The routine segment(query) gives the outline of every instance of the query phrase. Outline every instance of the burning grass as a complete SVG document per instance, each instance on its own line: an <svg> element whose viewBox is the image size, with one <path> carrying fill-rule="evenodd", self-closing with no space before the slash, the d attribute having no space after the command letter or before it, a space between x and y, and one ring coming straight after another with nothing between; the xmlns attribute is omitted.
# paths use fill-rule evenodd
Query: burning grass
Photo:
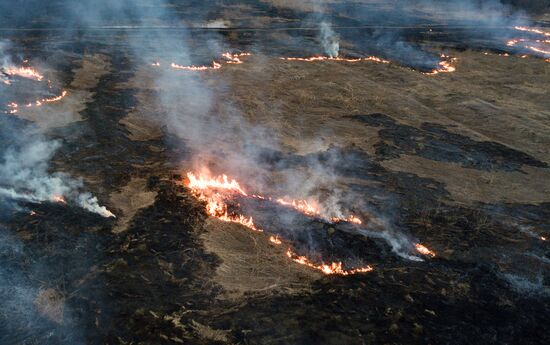
<svg viewBox="0 0 550 345"><path fill-rule="evenodd" d="M344 218L330 217L323 213L320 208L312 203L305 200L293 200L287 201L283 199L277 199L256 195L248 195L236 180L228 178L227 174L214 177L210 177L209 174L195 174L190 171L187 175L187 181L186 185L199 200L205 203L206 211L209 215L218 219L224 222L239 224L247 228L256 232L264 232L254 222L253 218L242 214L238 213L238 198L249 197L263 201L269 201L292 209L309 217L323 218L334 223L347 221L357 224L361 224L361 220L354 215ZM289 246L286 252L286 256L296 263L318 270L324 274L347 275L369 272L374 269L370 266L344 270L342 262L336 262L316 264L305 256L296 254ZM269 239L271 243L278 245L282 245L283 241L277 237L271 236Z"/></svg>

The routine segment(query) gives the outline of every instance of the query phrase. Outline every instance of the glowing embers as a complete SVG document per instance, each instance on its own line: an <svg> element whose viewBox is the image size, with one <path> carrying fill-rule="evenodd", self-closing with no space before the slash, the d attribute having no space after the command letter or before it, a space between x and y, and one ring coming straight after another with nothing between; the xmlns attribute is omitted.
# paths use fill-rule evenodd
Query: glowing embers
<svg viewBox="0 0 550 345"><path fill-rule="evenodd" d="M39 107L45 104L50 103L54 103L60 101L67 96L68 92L66 91L61 91L63 92L59 95L54 97L48 98L44 98L21 106L18 104L14 102L8 103L8 109L9 107L8 113L13 114L17 113L20 107L21 108L26 108Z"/></svg>
<svg viewBox="0 0 550 345"><path fill-rule="evenodd" d="M340 57L318 56L314 56L310 57L303 58L299 57L284 57L280 58L281 60L290 61L312 62L325 61L351 62L352 63L366 61L370 61L380 63L388 64L391 62L375 56L370 56L362 58L344 58Z"/></svg>
<svg viewBox="0 0 550 345"><path fill-rule="evenodd" d="M431 257L435 257L436 256L435 252L429 249L425 246L419 243L417 243L416 245L415 243L415 248L420 254Z"/></svg>

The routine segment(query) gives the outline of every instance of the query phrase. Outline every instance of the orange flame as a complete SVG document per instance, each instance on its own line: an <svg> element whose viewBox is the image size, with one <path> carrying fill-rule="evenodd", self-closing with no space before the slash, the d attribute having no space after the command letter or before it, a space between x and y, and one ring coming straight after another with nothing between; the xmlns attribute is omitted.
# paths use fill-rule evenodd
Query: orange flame
<svg viewBox="0 0 550 345"><path fill-rule="evenodd" d="M319 61L333 61L350 62L354 62L369 61L387 64L391 62L375 56L370 56L362 58L345 58L339 57L317 56L313 56L311 57L302 58L298 57L284 57L280 58L281 60L290 61L314 62Z"/></svg>
<svg viewBox="0 0 550 345"><path fill-rule="evenodd" d="M197 176L190 172L187 175L189 182L188 188L201 190L210 189L222 189L231 191L236 192L242 195L247 196L247 195L235 179L229 180L228 176L224 174L220 176L212 178L205 175L201 174Z"/></svg>
<svg viewBox="0 0 550 345"><path fill-rule="evenodd" d="M228 211L228 207L225 200L231 197L231 194L247 195L236 180L231 180L225 175L212 178L202 174L197 176L190 172L187 175L189 181L187 186L191 189L194 195L200 200L206 202L206 210L209 215L217 218L225 222L237 223L256 231L263 231L255 226L252 217L246 217L243 215L230 215Z"/></svg>
<svg viewBox="0 0 550 345"><path fill-rule="evenodd" d="M282 242L279 238L278 236L270 236L269 238L270 242L271 242L277 245L281 245L282 243Z"/></svg>
<svg viewBox="0 0 550 345"><path fill-rule="evenodd" d="M415 244L415 246L416 249L420 254L432 257L434 257L436 256L435 252L432 251L425 246L419 243Z"/></svg>
<svg viewBox="0 0 550 345"><path fill-rule="evenodd" d="M321 213L320 209L305 200L297 200L287 201L283 199L277 199L276 202L282 205L291 207L300 212L306 215L311 216L319 216Z"/></svg>
<svg viewBox="0 0 550 345"><path fill-rule="evenodd" d="M39 107L43 105L45 103L52 103L57 102L61 100L67 96L68 92L66 91L62 91L62 93L58 96L57 96L50 98L46 98L39 100L34 101L34 103L29 103L24 106L28 108L35 106L35 107ZM14 102L10 102L7 106L12 109L10 109L9 113L17 113L19 105L18 104Z"/></svg>
<svg viewBox="0 0 550 345"><path fill-rule="evenodd" d="M222 66L221 64L215 61L213 61L211 66L185 66L179 65L175 63L171 63L171 67L175 69L182 70L195 71L216 70L221 68Z"/></svg>
<svg viewBox="0 0 550 345"><path fill-rule="evenodd" d="M60 195L53 195L51 198L52 201L63 204L67 204L67 203L64 197Z"/></svg>
<svg viewBox="0 0 550 345"><path fill-rule="evenodd" d="M340 275L345 276L373 271L373 267L369 266L348 270L344 270L343 267L342 262L333 262L329 264L322 264L318 265L312 262L305 256L300 256L288 249L286 254L289 258L295 262L309 267L318 270L327 275Z"/></svg>
<svg viewBox="0 0 550 345"><path fill-rule="evenodd" d="M546 55L550 55L550 50L545 50L532 46L527 46L525 47L535 52L540 53Z"/></svg>
<svg viewBox="0 0 550 345"><path fill-rule="evenodd" d="M438 63L439 67L430 72L424 74L429 75L435 75L441 73L451 73L456 71L456 67L453 66L453 63L457 60L456 58L452 58L446 55L442 54L441 57L443 60Z"/></svg>
<svg viewBox="0 0 550 345"><path fill-rule="evenodd" d="M222 53L222 57L228 60L227 63L230 64L241 64L244 62L239 58L243 57L252 55L250 54L252 53L231 53L227 52L223 54Z"/></svg>
<svg viewBox="0 0 550 345"><path fill-rule="evenodd" d="M345 218L332 217L331 220L333 223L346 222L357 224L359 225L362 224L362 220L355 216L351 215L352 216L344 217Z"/></svg>
<svg viewBox="0 0 550 345"><path fill-rule="evenodd" d="M541 35L550 37L550 32L545 32L541 30L527 27L521 26L515 26L514 28L519 31L521 31L533 33L539 34Z"/></svg>
<svg viewBox="0 0 550 345"><path fill-rule="evenodd" d="M43 75L39 74L34 68L30 67L10 67L5 70L5 74L12 76L19 76L24 78L33 79L39 81L43 80Z"/></svg>
<svg viewBox="0 0 550 345"><path fill-rule="evenodd" d="M249 196L236 180L228 178L226 174L215 177L211 177L206 174L195 174L188 171L186 184L196 198L206 203L206 208L207 214L225 222L238 223L254 231L264 231L256 226L252 218L239 214L229 214L227 201L236 195L245 196ZM316 265L304 256L298 256L289 248L286 255L291 259L296 262L321 271L326 274L348 275L370 271L374 269L370 266L349 270L344 270L341 262L337 262L326 264ZM316 216L320 215L320 209L304 200L297 200L287 201L283 199L277 199L276 202L282 205L291 207L307 215ZM281 245L282 243L278 236L270 236L269 241L277 245ZM350 216L344 220L361 224L360 220L354 216ZM265 197L258 195L252 195L251 197L263 200L267 200L274 201L269 197Z"/></svg>

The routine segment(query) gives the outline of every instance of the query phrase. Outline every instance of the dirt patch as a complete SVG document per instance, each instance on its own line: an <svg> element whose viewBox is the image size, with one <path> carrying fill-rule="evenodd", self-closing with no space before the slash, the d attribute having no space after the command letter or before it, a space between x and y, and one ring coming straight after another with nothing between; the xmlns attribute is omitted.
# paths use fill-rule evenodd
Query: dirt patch
<svg viewBox="0 0 550 345"><path fill-rule="evenodd" d="M276 290L291 293L308 289L311 282L323 275L290 261L285 254L286 247L269 242L269 234L253 232L238 225L225 223L211 218L207 223L206 231L201 237L204 241L206 251L214 253L221 258L222 262L217 269L214 281L224 287L225 293L219 297L233 299L249 293L267 293Z"/></svg>
<svg viewBox="0 0 550 345"><path fill-rule="evenodd" d="M152 205L157 195L157 192L151 191L147 188L147 180L142 178L132 178L128 184L119 191L110 195L110 203L123 212L117 212L117 223L112 232L118 233L127 229L129 223L137 212L138 210Z"/></svg>

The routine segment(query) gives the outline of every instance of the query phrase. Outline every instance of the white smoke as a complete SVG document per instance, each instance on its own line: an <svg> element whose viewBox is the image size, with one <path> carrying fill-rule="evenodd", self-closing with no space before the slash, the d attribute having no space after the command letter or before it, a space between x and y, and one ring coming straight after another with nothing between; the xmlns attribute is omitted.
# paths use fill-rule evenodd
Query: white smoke
<svg viewBox="0 0 550 345"><path fill-rule="evenodd" d="M91 212L96 213L104 217L117 217L113 213L108 210L105 206L100 206L98 203L98 199L94 196L87 192L79 195L77 200L79 205L83 208Z"/></svg>
<svg viewBox="0 0 550 345"><path fill-rule="evenodd" d="M322 21L320 27L320 37L322 45L326 53L329 57L334 58L338 57L340 45L339 44L339 37L334 31L330 25L326 21Z"/></svg>
<svg viewBox="0 0 550 345"><path fill-rule="evenodd" d="M49 141L42 137L37 131L26 129L21 129L17 134L20 138L26 138L23 143L9 147L2 154L0 161L0 196L9 199L21 200L35 202L47 201L59 198L74 200L83 208L106 217L115 216L104 207L98 204L98 200L89 193L83 193L79 191L83 186L82 180L71 178L68 174L60 172L48 173L49 163L60 145L59 141Z"/></svg>

